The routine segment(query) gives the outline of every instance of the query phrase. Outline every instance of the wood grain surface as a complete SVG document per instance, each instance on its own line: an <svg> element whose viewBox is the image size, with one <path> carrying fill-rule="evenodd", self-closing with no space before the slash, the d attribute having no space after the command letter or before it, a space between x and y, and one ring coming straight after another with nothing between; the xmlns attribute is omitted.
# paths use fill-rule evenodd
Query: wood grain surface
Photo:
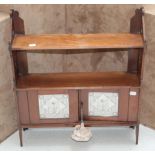
<svg viewBox="0 0 155 155"><path fill-rule="evenodd" d="M133 86L138 87L139 85L139 80L137 75L124 72L106 72L108 73L100 72L90 72L86 73L82 72L84 73L59 73L41 74L37 74L39 73L33 74L29 74L25 76L20 76L17 81L17 88L18 90L23 89L44 89L46 88L51 89L55 89L59 88L64 89L76 89L95 88L102 88L105 86Z"/></svg>
<svg viewBox="0 0 155 155"><path fill-rule="evenodd" d="M142 35L138 34L123 33L121 34L117 33L119 34L63 34L43 35L18 35L14 37L12 46L12 50L41 50L46 49L44 50L51 49L85 49L114 48L143 48L144 45Z"/></svg>

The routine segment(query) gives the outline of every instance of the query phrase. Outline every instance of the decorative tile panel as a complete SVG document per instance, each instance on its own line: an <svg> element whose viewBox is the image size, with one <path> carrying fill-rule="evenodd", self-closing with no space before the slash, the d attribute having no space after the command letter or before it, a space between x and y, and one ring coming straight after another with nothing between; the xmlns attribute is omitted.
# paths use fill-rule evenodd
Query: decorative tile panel
<svg viewBox="0 0 155 155"><path fill-rule="evenodd" d="M118 116L118 93L101 92L90 92L89 94L88 103L89 101L88 106L88 115L91 116L102 116L106 117L111 116Z"/></svg>
<svg viewBox="0 0 155 155"><path fill-rule="evenodd" d="M52 95L39 95L39 111L40 117L41 119L56 118L69 118L69 97L68 95L60 94L56 94Z"/></svg>

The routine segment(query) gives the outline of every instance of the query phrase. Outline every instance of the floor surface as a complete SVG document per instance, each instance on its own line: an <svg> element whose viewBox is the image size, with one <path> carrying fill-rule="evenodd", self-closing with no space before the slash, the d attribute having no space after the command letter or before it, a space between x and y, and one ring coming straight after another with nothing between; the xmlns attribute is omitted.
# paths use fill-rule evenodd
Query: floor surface
<svg viewBox="0 0 155 155"><path fill-rule="evenodd" d="M0 145L0 150L6 151L17 150L21 150L26 151L31 150L50 151L67 151L71 150L80 151L85 150L104 151L118 151L139 150L155 150L155 130L142 126L140 126L140 130L139 143L137 146L135 143L135 130L132 129L127 127L105 127L91 128L91 130L93 134L93 138L88 142L76 142L71 139L70 136L72 132L73 128L63 128L41 129L30 129L24 132L24 138L23 136L24 146L22 147L19 146L19 141L18 132L15 133L2 143Z"/></svg>

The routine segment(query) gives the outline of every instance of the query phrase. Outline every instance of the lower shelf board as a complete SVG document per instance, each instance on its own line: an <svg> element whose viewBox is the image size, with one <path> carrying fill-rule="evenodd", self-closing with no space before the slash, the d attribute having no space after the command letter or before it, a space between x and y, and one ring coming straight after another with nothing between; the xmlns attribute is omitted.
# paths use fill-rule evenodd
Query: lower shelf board
<svg viewBox="0 0 155 155"><path fill-rule="evenodd" d="M118 86L122 86L139 87L140 85L140 83L137 75L136 74L132 74L125 72L84 72L82 73L56 73L44 74L40 74L36 73L18 77L17 80L17 90L21 90L38 89L75 89L100 88L112 86L113 87Z"/></svg>
<svg viewBox="0 0 155 155"><path fill-rule="evenodd" d="M86 121L84 122L85 126L92 127L101 127L108 126L106 127L111 126L136 126L137 124L137 122L132 122L116 121ZM46 124L48 123L36 124L24 124L26 125L22 124L21 127L24 128L44 128L48 127L46 128L51 127L74 127L76 125L80 124L80 122L75 122L77 123L72 123L62 124L64 123L60 124L52 123Z"/></svg>

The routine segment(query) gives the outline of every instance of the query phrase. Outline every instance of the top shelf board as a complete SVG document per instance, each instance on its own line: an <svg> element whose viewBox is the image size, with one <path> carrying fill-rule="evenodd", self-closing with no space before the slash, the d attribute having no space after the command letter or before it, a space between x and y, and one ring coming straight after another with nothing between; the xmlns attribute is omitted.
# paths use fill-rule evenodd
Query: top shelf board
<svg viewBox="0 0 155 155"><path fill-rule="evenodd" d="M117 49L122 48L126 49L131 48L143 48L144 44L142 35L138 34L123 33L121 34L117 33L119 34L61 34L41 35L16 35L13 40L12 45L12 50L18 51L23 50L43 50L62 49L102 49L113 49L111 48Z"/></svg>

